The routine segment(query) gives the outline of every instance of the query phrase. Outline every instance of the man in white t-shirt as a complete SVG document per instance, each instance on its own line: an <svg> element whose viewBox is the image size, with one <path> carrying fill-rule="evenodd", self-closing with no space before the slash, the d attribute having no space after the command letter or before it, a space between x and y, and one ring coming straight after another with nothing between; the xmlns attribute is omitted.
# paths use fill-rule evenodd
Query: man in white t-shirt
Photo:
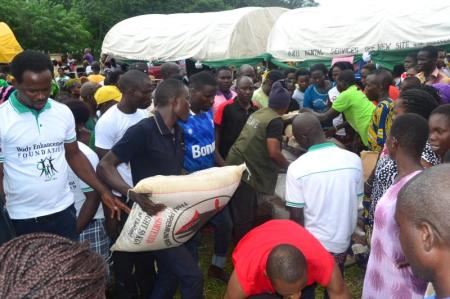
<svg viewBox="0 0 450 299"><path fill-rule="evenodd" d="M6 203L6 208L18 235L36 232L44 232L53 233L73 239L77 239L74 199L67 183L69 165L77 175L100 194L105 204L114 211L112 215L121 210L129 211L128 207L121 203L97 178L94 170L85 156L79 149L76 140L74 117L68 107L48 98L51 90L53 67L49 58L40 52L24 51L16 56L11 63L11 71L16 80L16 90L5 103L0 106L0 178L3 182L0 186L0 196Z"/></svg>
<svg viewBox="0 0 450 299"><path fill-rule="evenodd" d="M97 153L101 159L122 137L128 128L134 125L149 115L146 109L151 103L151 98L146 96L153 91L153 86L151 80L142 72L138 70L130 70L121 77L119 81L119 88L122 93L122 98L120 102L109 109L98 121L95 128L95 145ZM131 171L129 165L123 163L116 167L121 176L128 184L132 185ZM117 192L112 192L116 195L121 196L126 196L126 194L121 194Z"/></svg>
<svg viewBox="0 0 450 299"><path fill-rule="evenodd" d="M95 141L96 151L101 159L123 136L128 129L140 121L148 117L149 115L146 109L151 103L151 96L153 89L153 85L147 74L139 70L134 69L129 71L122 75L118 82L119 88L122 94L122 98L120 102L109 109L98 121L95 128ZM149 297L152 287L152 283L154 272L154 260L150 252L125 252L115 251L112 255L114 276L117 282L117 293L126 298L136 296L140 292L143 298ZM117 171L123 179L129 186L133 186L131 171L129 163L122 163L117 166ZM109 231L111 237L116 238L119 234L122 227L126 219L122 219L121 223L117 223L112 227L116 228L114 232ZM117 191L113 191L114 194L120 197L125 201L127 200L127 194L121 194Z"/></svg>
<svg viewBox="0 0 450 299"><path fill-rule="evenodd" d="M351 236L356 228L358 207L363 195L363 176L361 160L357 155L349 151L339 148L333 143L327 142L319 121L312 113L302 113L293 120L293 134L302 148L307 148L308 152L301 156L289 166L286 178L286 203L290 211L290 218L302 225L321 242L324 247L333 255L342 272L347 251L350 246Z"/></svg>

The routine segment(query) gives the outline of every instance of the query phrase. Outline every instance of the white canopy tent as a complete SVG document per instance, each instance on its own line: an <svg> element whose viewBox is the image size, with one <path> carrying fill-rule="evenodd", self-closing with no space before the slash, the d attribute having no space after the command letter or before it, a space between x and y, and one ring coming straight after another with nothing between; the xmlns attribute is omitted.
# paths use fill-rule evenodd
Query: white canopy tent
<svg viewBox="0 0 450 299"><path fill-rule="evenodd" d="M299 61L329 58L339 56L349 56L374 51L381 51L402 50L421 47L426 44L432 44L439 45L450 44L450 1L436 0L395 0L379 0L375 1L367 0L341 0L339 1L323 1L319 7L292 10L282 15L276 22L269 36L267 52L277 59L283 61Z"/></svg>
<svg viewBox="0 0 450 299"><path fill-rule="evenodd" d="M173 61L191 58L203 61L212 61L230 59L252 58L265 53L267 46L267 40L271 29L277 18L288 9L275 7L267 8L248 7L229 11L206 13L197 13L162 15L158 14L143 15L127 19L116 24L105 36L102 47L102 52L116 57L134 60L144 60Z"/></svg>

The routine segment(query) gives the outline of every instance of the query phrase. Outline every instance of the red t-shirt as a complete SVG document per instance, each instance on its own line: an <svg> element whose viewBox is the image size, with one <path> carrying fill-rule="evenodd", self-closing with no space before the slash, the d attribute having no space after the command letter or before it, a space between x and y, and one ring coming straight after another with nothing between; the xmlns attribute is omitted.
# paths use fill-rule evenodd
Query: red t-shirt
<svg viewBox="0 0 450 299"><path fill-rule="evenodd" d="M214 124L220 126L222 123L222 121L224 109L226 106L231 104L234 102L234 98L232 99L231 99L221 103L217 108L217 109L214 115Z"/></svg>
<svg viewBox="0 0 450 299"><path fill-rule="evenodd" d="M278 245L283 244L293 245L303 253L307 263L307 286L315 282L323 286L327 286L330 282L334 266L334 259L319 242L311 234L298 224L289 220L271 220L251 231L243 237L236 247L232 255L235 271L241 286L246 296L267 293L275 293L269 278L265 276L267 258L273 248Z"/></svg>
<svg viewBox="0 0 450 299"><path fill-rule="evenodd" d="M391 85L389 88L389 98L390 98L395 101L399 96L400 92L395 86Z"/></svg>

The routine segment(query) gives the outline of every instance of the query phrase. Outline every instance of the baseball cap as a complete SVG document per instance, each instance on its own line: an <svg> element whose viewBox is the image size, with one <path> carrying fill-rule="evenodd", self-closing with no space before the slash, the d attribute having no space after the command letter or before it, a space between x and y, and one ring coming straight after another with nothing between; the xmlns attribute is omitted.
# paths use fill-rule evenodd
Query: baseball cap
<svg viewBox="0 0 450 299"><path fill-rule="evenodd" d="M112 85L107 85L109 86L103 86L101 87L95 92L94 97L97 103L97 105L99 105L112 100L119 102L121 99L122 95L120 91L117 87Z"/></svg>

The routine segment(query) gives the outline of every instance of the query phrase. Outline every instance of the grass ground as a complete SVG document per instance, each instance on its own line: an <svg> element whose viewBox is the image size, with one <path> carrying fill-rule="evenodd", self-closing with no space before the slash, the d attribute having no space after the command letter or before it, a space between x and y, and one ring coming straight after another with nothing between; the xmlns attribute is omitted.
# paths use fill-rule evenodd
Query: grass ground
<svg viewBox="0 0 450 299"><path fill-rule="evenodd" d="M203 270L205 281L205 287L204 285L206 299L219 299L223 298L226 289L226 285L219 281L213 279L209 279L207 275L207 271L211 261L213 251L212 247L213 241L213 233L205 232L203 234L202 244L199 249L200 263L201 269ZM353 265L345 269L345 279L353 298L361 298L363 280L364 278L364 269L363 269L357 265ZM231 258L229 258L227 262L226 269L228 273L232 273L232 267ZM323 293L320 289L316 294L316 298L323 298ZM178 294L175 298L181 298ZM232 249L230 246L230 253Z"/></svg>

